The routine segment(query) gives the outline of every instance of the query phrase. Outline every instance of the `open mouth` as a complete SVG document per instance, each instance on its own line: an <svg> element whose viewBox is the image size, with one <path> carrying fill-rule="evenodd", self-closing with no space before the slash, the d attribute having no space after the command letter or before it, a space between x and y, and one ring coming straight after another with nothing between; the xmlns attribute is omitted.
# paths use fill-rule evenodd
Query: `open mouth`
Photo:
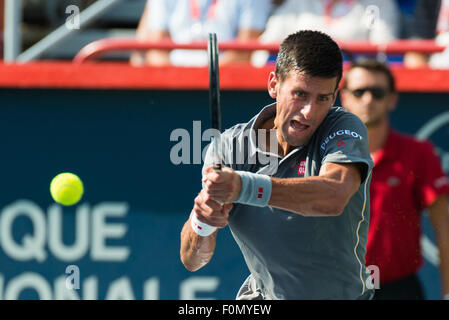
<svg viewBox="0 0 449 320"><path fill-rule="evenodd" d="M290 127L294 129L295 131L300 132L307 130L309 127L310 126L302 123L302 122L295 120L291 120L290 123Z"/></svg>

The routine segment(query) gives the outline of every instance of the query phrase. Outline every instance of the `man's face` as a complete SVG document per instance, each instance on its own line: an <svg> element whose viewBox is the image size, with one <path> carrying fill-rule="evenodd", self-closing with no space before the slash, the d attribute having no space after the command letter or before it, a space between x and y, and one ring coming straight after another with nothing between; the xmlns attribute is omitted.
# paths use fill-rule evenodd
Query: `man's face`
<svg viewBox="0 0 449 320"><path fill-rule="evenodd" d="M281 81L274 73L271 73L268 83L268 90L271 97L276 99L276 117L274 121L275 127L278 131L278 139L281 145L287 143L290 149L305 144L310 138L321 123L334 103L337 93L336 87L337 83L337 77L331 78L312 77L303 72L299 72L291 71L288 75L285 80Z"/></svg>
<svg viewBox="0 0 449 320"><path fill-rule="evenodd" d="M370 71L360 67L356 67L346 74L346 88L341 90L341 98L342 106L350 112L354 113L364 122L367 127L373 127L387 120L390 112L394 109L397 102L397 94L390 91L387 77L384 73L376 71Z"/></svg>

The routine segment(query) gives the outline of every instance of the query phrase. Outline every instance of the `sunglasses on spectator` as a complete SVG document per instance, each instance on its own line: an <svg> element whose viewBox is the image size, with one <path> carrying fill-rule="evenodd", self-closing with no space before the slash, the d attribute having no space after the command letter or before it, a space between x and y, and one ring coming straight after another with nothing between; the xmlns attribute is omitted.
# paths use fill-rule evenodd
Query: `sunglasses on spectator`
<svg viewBox="0 0 449 320"><path fill-rule="evenodd" d="M362 88L353 90L349 90L353 95L353 96L357 98L361 98L365 93L367 91L369 91L374 98L374 99L379 100L384 98L389 92L389 90L383 88L375 87L368 87L366 88Z"/></svg>

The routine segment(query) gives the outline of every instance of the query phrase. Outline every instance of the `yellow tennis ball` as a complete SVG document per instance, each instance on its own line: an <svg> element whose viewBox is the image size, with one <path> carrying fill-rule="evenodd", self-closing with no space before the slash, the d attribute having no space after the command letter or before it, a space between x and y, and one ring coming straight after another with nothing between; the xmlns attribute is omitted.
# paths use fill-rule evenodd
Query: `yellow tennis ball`
<svg viewBox="0 0 449 320"><path fill-rule="evenodd" d="M80 200L82 196L84 191L83 184L79 177L74 174L70 173L62 173L54 177L50 185L50 192L55 202L59 203L63 205L68 206L75 204Z"/></svg>

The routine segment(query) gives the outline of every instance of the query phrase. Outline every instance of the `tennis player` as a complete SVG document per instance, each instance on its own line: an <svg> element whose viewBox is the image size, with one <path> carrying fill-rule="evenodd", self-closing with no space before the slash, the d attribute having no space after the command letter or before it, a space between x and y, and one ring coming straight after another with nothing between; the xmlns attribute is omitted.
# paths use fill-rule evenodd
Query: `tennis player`
<svg viewBox="0 0 449 320"><path fill-rule="evenodd" d="M194 206L181 234L181 260L188 270L195 271L207 264L213 256L218 229L228 225L243 255L251 273L237 294L237 299L371 299L373 291L369 285L364 260L369 218L369 184L373 163L370 157L366 128L359 118L339 107L333 107L342 73L342 54L337 44L327 35L314 31L300 31L289 36L282 42L276 64L275 72L270 73L268 80L268 93L276 102L265 107L247 123L238 124L222 133L223 153L223 166L221 172L215 172L210 164L212 156L209 147L203 169L203 188L194 201ZM261 142L255 135L247 134L248 130L263 130L276 133L277 148L270 147L270 139ZM236 161L239 149L244 151L244 159L271 157L277 161L257 161Z"/></svg>

